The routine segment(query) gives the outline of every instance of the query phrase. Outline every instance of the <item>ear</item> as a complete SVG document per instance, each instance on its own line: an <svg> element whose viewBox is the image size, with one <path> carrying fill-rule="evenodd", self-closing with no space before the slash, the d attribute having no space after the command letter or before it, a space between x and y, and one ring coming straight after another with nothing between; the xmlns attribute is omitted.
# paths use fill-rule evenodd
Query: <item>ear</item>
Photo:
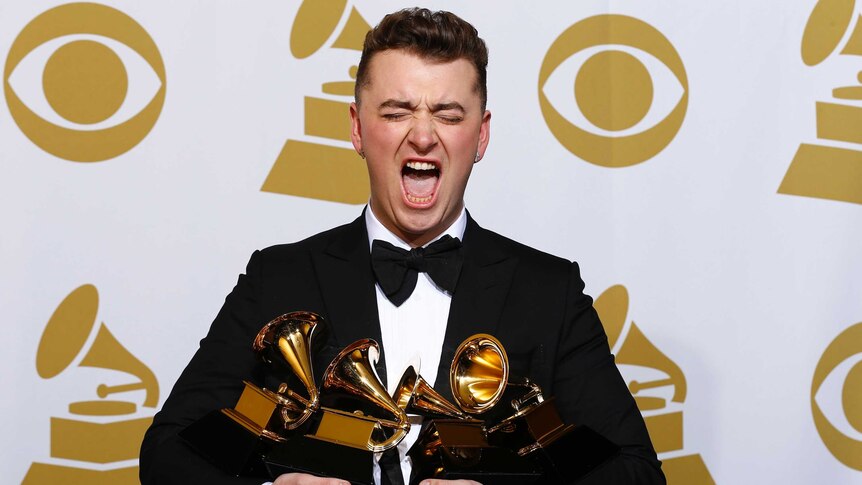
<svg viewBox="0 0 862 485"><path fill-rule="evenodd" d="M362 143L361 126L360 118L358 112L359 108L355 102L351 102L349 110L351 123L351 140L354 147L358 154L364 158Z"/></svg>
<svg viewBox="0 0 862 485"><path fill-rule="evenodd" d="M490 136L490 131L491 111L486 110L483 115L482 121L480 127L477 149L478 159L475 163L477 163L483 158L489 142Z"/></svg>

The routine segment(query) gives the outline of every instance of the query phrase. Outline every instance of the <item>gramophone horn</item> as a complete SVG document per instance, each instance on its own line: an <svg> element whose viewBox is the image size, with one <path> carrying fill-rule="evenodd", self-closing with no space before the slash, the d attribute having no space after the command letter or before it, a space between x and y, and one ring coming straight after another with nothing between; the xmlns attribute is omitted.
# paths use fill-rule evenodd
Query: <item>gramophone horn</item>
<svg viewBox="0 0 862 485"><path fill-rule="evenodd" d="M500 341L488 334L476 334L463 342L456 350L450 370L450 384L454 398L462 410L470 414L481 414L491 409L500 399L505 391L508 380L509 367L507 355Z"/></svg>
<svg viewBox="0 0 862 485"><path fill-rule="evenodd" d="M405 371L392 397L400 408L409 413L431 418L441 418L446 417L460 419L470 419L470 417L440 395L422 376L418 374L415 368L411 365Z"/></svg>
<svg viewBox="0 0 862 485"><path fill-rule="evenodd" d="M308 57L324 46L326 42L335 32L341 21L348 4L345 0L321 2L314 0L305 0L300 6L295 18L290 37L290 46L292 54L299 59ZM349 15L332 47L351 49L361 51L365 34L372 29L353 6Z"/></svg>
<svg viewBox="0 0 862 485"><path fill-rule="evenodd" d="M287 430L292 430L304 423L319 407L319 394L314 382L310 351L310 343L316 328L324 320L319 315L309 312L292 312L277 317L264 326L254 340L253 349L260 354L264 361L276 368L288 366L290 373L298 378L305 389L306 397L292 390L285 383L278 391L281 407L281 415Z"/></svg>
<svg viewBox="0 0 862 485"><path fill-rule="evenodd" d="M384 451L398 444L409 431L410 425L406 414L389 395L373 368L379 357L379 345L372 339L361 339L343 349L330 364L324 373L321 386L321 396L327 402L331 400L335 403L332 407L341 410L366 415L377 420L379 428L387 435L392 435L379 441L372 436L367 443L368 450L379 452Z"/></svg>
<svg viewBox="0 0 862 485"><path fill-rule="evenodd" d="M111 394L139 390L145 390L143 406L153 408L157 407L159 395L159 384L154 373L119 342L104 323L100 324L95 336L89 346L84 348L92 333L96 321L99 299L97 288L89 283L75 289L60 303L47 324L40 340L37 354L36 367L40 377L47 379L54 377L66 369L80 354L84 355L78 365L82 367L89 367L115 370L127 373L138 378L138 382L116 385L99 384L96 394L102 399ZM85 405L90 403L78 403Z"/></svg>

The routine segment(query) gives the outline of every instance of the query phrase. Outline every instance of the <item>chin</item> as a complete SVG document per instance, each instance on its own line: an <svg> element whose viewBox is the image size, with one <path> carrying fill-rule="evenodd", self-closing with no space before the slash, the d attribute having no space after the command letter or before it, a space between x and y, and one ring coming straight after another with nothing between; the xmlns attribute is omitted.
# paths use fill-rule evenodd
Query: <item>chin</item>
<svg viewBox="0 0 862 485"><path fill-rule="evenodd" d="M436 215L431 213L415 214L416 211L414 210L404 216L401 229L406 234L413 236L418 236L429 235L428 232L440 231L444 230L441 218ZM437 234L429 234L434 237Z"/></svg>

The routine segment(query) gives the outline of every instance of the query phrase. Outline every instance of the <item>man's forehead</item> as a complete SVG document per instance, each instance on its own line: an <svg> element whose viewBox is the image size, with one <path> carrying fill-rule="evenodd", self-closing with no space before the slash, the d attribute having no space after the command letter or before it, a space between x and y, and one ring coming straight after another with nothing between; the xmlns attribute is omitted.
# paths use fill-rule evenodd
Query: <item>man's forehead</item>
<svg viewBox="0 0 862 485"><path fill-rule="evenodd" d="M367 82L360 90L364 92L370 90L385 97L391 97L399 94L403 96L409 94L403 91L408 90L415 84L428 79L425 74L444 84L451 80L451 85L467 88L464 92L478 94L476 87L478 80L478 74L475 67L465 58L459 58L452 60L444 60L422 55L403 49L392 49L376 53L369 62L368 77ZM431 86L444 87L436 83Z"/></svg>
<svg viewBox="0 0 862 485"><path fill-rule="evenodd" d="M414 61L429 65L444 65L465 62L470 65L470 59L466 56L449 59L424 54L420 51L407 48L397 48L393 49L388 49L376 52L372 57L369 66L373 66L376 60L383 59L401 59Z"/></svg>

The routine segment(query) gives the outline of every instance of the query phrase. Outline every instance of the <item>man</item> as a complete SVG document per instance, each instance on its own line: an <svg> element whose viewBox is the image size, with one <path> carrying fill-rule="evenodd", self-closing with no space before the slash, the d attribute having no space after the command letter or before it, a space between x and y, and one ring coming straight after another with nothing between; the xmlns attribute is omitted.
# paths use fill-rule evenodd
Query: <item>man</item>
<svg viewBox="0 0 862 485"><path fill-rule="evenodd" d="M353 145L367 163L371 187L370 205L358 220L297 243L256 251L205 338L149 430L142 446L141 473L142 483L260 483L256 480L227 478L187 448L175 433L211 410L235 405L243 378L272 389L279 384L251 350L251 341L266 321L292 310L306 310L324 315L330 330L323 349L313 355L315 369L323 369L341 348L362 337L382 341L384 361L377 370L391 390L413 355L420 354L423 374L446 397L451 397L447 374L456 347L470 335L484 331L500 339L508 352L511 375L529 377L554 397L565 422L587 425L621 447L622 454L590 475L584 483L657 484L665 482L642 419L609 354L606 337L575 264L537 251L480 228L465 211L463 197L473 164L481 160L489 141L491 113L485 109L487 49L473 27L451 13L412 9L389 14L367 36L357 75L356 102L350 106ZM377 254L399 252L379 240L404 249L427 247L410 253L413 270L406 285L389 287ZM420 427L398 447L399 455L378 474L383 483L398 483L409 476L410 461L403 455ZM421 252L452 255L449 266L458 270L446 278L424 273ZM278 476L275 485L344 482L298 474Z"/></svg>

